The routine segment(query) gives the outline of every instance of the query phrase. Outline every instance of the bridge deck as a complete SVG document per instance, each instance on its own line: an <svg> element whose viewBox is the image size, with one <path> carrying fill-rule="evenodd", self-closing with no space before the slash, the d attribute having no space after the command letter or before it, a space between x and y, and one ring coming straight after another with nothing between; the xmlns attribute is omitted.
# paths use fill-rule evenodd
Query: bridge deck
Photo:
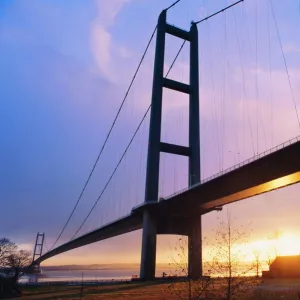
<svg viewBox="0 0 300 300"><path fill-rule="evenodd" d="M227 204L257 195L300 182L300 140L275 152L269 154L231 171L204 183L196 185L187 190L166 199L150 204L150 205L156 212L158 224L158 233L180 234L184 234L184 225L191 214L203 214L212 210L217 206L221 206ZM79 237L48 252L35 261L36 264L61 253L92 243L130 232L142 228L142 212L149 204L144 204L133 209L131 214L124 217Z"/></svg>
<svg viewBox="0 0 300 300"><path fill-rule="evenodd" d="M128 215L97 229L87 233L58 247L46 253L36 260L33 264L38 264L45 260L49 258L70 250L90 244L99 241L123 234L140 229L142 224L141 217L137 214L133 215Z"/></svg>
<svg viewBox="0 0 300 300"><path fill-rule="evenodd" d="M183 205L187 208L194 209L198 208L204 210L209 210L215 207L224 205L267 192L293 184L300 182L300 140L285 147L242 166L229 172L204 183L196 185L185 191L170 198L161 201L164 206L173 206L179 210Z"/></svg>

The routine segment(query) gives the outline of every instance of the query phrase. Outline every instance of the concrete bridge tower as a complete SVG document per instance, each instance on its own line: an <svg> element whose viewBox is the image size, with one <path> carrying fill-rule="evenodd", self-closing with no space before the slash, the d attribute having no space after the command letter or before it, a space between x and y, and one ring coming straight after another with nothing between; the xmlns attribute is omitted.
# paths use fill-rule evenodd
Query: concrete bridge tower
<svg viewBox="0 0 300 300"><path fill-rule="evenodd" d="M144 280L152 280L155 276L156 252L156 237L158 233L157 223L159 219L156 212L153 208L158 201L159 179L160 152L187 156L189 159L189 186L200 182L200 140L199 117L199 78L198 45L198 33L196 24L192 22L190 31L186 31L166 23L166 10L161 12L158 20L157 29L156 46L152 93L152 106L150 119L149 140L146 179L145 200L143 212L143 225L142 248L140 277ZM189 147L171 144L161 142L161 131L162 109L163 88L175 90L189 95ZM164 78L165 37L167 33L174 36L190 42L190 82L187 84ZM188 262L189 268L188 273L191 278L198 278L202 276L201 214L195 213L188 216L188 229L187 234L189 242L189 257Z"/></svg>
<svg viewBox="0 0 300 300"><path fill-rule="evenodd" d="M43 251L43 247L44 243L45 233L40 233L38 232L36 237L35 248L34 246L33 262L40 257L41 257ZM40 271L40 265L34 264L32 264L30 268L32 273L39 273Z"/></svg>

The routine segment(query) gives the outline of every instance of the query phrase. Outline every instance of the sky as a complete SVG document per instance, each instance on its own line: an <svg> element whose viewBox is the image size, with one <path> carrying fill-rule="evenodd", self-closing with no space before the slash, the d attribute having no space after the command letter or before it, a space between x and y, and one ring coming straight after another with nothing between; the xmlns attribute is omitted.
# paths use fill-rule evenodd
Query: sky
<svg viewBox="0 0 300 300"><path fill-rule="evenodd" d="M47 247L51 247L70 213L86 180L154 28L160 11L171 4L171 0L71 0L64 1L52 0L0 0L0 133L2 139L0 149L0 202L1 206L0 235L9 238L27 249L32 249L37 231L45 232ZM298 0L272 0L273 15L269 0L246 0L242 4L199 25L201 177L206 178L242 161L299 135L300 129L297 118L300 113L300 38L299 31L300 13ZM213 212L203 217L203 235L209 239L213 237L216 226L229 209L236 226L250 224L251 231L249 251L256 247L266 248L270 237L279 236L280 254L300 254L300 222L298 205L299 185L290 187L229 205L221 212ZM155 43L154 38L90 184L60 242L69 240L85 217L100 193L150 103ZM80 234L111 221L129 212L132 207L143 202L149 121L147 117L123 162ZM135 262L140 261L141 232L139 231L71 251L48 260L44 265L78 263ZM180 93L164 90L162 140L186 146L188 127L188 98ZM192 20L197 21L233 2L228 0L182 0L166 15L169 23L188 30ZM160 196L167 196L187 186L187 159L163 154L161 158L160 181ZM189 48L186 44L170 74L170 78L188 83L189 65ZM166 262L172 254L177 237L159 236L157 262ZM166 41L165 72L169 67L182 42L168 35Z"/></svg>

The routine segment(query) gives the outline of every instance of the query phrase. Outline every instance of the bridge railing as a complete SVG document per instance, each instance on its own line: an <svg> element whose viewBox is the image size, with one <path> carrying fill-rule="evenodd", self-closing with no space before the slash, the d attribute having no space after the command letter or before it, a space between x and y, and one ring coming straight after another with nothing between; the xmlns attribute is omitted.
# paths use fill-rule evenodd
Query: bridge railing
<svg viewBox="0 0 300 300"><path fill-rule="evenodd" d="M202 184L212 180L223 175L241 167L265 156L272 153L284 148L299 141L300 141L300 136L291 139L285 142L265 151L254 156L250 158L232 166L216 174L202 180L198 183L186 188L180 190L167 197L163 198L165 200L169 199L175 196L191 189Z"/></svg>

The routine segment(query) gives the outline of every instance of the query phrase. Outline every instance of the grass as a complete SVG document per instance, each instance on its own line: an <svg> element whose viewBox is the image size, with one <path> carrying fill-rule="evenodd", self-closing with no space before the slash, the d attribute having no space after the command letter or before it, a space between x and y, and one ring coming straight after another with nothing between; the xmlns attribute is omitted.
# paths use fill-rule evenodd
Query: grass
<svg viewBox="0 0 300 300"><path fill-rule="evenodd" d="M89 286L83 286L83 299L142 299L140 300L149 299L156 299L167 287L166 283L156 282L150 283L139 283L117 284L111 285ZM22 290L23 294L22 299L41 299L45 300L50 299L81 299L81 286L55 286L51 285L47 286L40 286L24 286Z"/></svg>
<svg viewBox="0 0 300 300"><path fill-rule="evenodd" d="M123 284L117 284L93 286L83 286L83 297L81 298L81 286L42 285L30 286L22 286L23 295L21 299L36 300L61 299L82 299L86 300L111 299L138 299L142 300L163 299L180 299L174 292L174 286L182 295L185 294L181 299L189 299L186 297L187 291L187 284L182 282L173 283L171 287L169 282L156 281L148 283L139 282ZM250 299L261 300L275 300L279 299L292 300L299 300L298 292L300 292L300 279L265 279L263 280L259 280L258 284L259 288L256 291L256 296ZM249 299L249 293L244 293L240 299Z"/></svg>

